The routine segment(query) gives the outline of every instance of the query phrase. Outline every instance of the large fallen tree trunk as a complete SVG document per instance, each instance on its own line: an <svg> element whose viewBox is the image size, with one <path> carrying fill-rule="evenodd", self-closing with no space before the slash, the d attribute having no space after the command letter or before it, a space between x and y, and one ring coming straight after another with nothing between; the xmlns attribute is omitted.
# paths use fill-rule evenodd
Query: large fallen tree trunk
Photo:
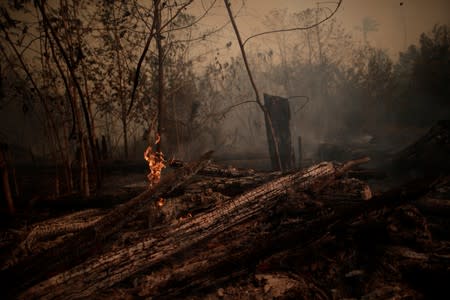
<svg viewBox="0 0 450 300"><path fill-rule="evenodd" d="M194 216L177 225L167 226L143 235L140 241L132 245L99 256L93 257L85 262L67 271L50 278L34 286L21 295L21 299L42 298L77 298L88 297L94 293L122 281L139 272L156 266L193 248L201 242L209 240L220 234L224 233L238 225L263 215L269 215L273 213L273 208L282 195L286 195L288 189L294 187L298 189L310 189L317 185L322 186L329 178L342 172L331 163L322 163L300 172L286 175L271 181L230 200L211 211Z"/></svg>
<svg viewBox="0 0 450 300"><path fill-rule="evenodd" d="M133 281L140 291L139 296L152 296L172 298L182 296L184 292L215 286L234 278L247 274L258 265L259 261L272 254L283 250L311 244L313 240L329 235L336 235L347 227L352 219L386 207L394 207L415 198L426 190L428 185L416 185L405 193L402 188L364 202L365 186L357 182L352 183L361 193L350 192L353 202L346 201L347 207L341 205L341 201L325 198L322 204L313 202L305 206L300 202L283 201L287 205L278 205L281 196L285 196L288 189L305 190L314 190L314 186L320 186L336 173L336 168L331 164L323 164L299 174L291 174L277 179L227 202L209 212L195 216L178 225L168 226L142 234L139 242L91 259L73 269L53 277L31 288L19 297L23 299L40 298L77 298L92 297L95 293L142 272L148 275L135 277ZM328 194L327 187L321 189L321 193ZM321 196L317 194L313 198L320 200ZM355 197L358 193L361 197L359 202ZM286 219L284 215L292 217Z"/></svg>
<svg viewBox="0 0 450 300"><path fill-rule="evenodd" d="M38 254L29 256L10 267L0 272L2 290L12 292L13 294L30 286L48 277L49 275L61 272L68 268L80 263L87 258L99 253L103 248L104 241L119 231L126 224L135 218L138 212L148 208L149 211L155 208L155 201L175 190L185 183L208 163L211 151L202 157L198 162L188 164L165 177L156 185L129 201L113 209L98 221L94 226L88 227L78 232L68 239L61 245L57 245Z"/></svg>
<svg viewBox="0 0 450 300"><path fill-rule="evenodd" d="M321 201L321 195L315 195L316 201L305 203L309 200L282 201L287 204L278 211L278 216L268 213L261 215L243 225L234 227L195 249L190 250L160 268L140 277L136 282L138 286L139 296L154 296L160 299L171 299L181 297L185 294L220 286L234 279L256 272L264 272L273 268L289 270L294 265L289 262L289 255L297 257L296 263L303 259L305 265L320 247L335 246L336 240L335 236L344 234L346 230L351 232L346 234L351 240L353 227L370 227L381 223L381 231L386 224L377 219L378 215L357 219L360 215L367 216L372 212L382 210L386 207L394 207L412 201L416 195L421 194L428 190L427 186L417 184L416 188L406 193L402 189L394 190L368 201L364 201L364 187L361 191L359 201L345 201L347 207L343 206L340 200L328 199ZM373 236L360 234L359 237L364 243L373 241L375 248L377 240ZM263 259L284 250L285 252L273 257L268 262ZM356 218L360 224L351 225ZM283 217L286 213L290 218ZM361 187L358 183L356 189Z"/></svg>

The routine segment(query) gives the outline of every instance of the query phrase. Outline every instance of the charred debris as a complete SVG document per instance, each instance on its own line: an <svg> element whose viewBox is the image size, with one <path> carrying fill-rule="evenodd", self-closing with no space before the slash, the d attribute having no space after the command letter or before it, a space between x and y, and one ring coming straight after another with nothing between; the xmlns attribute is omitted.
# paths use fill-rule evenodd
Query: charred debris
<svg viewBox="0 0 450 300"><path fill-rule="evenodd" d="M375 169L365 167L368 157L341 162L327 161L283 172L264 172L221 165L213 161L209 152L194 162L169 161L166 166L169 170L156 184L124 199L114 207L86 208L26 224L16 222L14 226L2 230L1 239L2 259L1 274L2 294L14 299L129 299L133 298L166 299L432 299L449 293L446 285L450 280L450 226L450 180L449 173L450 121L440 121L414 144L389 157ZM377 189L389 182L392 188Z"/></svg>

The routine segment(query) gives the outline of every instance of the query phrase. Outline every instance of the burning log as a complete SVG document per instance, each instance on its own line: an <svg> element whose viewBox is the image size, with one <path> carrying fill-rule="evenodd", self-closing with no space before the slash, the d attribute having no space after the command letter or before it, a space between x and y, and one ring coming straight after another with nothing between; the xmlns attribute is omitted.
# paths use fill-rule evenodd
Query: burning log
<svg viewBox="0 0 450 300"><path fill-rule="evenodd" d="M14 286L18 289L23 289L42 280L55 272L60 272L66 268L73 266L96 253L100 251L105 240L116 233L137 216L136 212L146 209L150 210L154 209L155 201L175 190L186 182L209 162L209 158L212 153L208 152L197 162L191 163L184 167L163 178L158 184L150 188L138 196L119 206L109 212L93 226L84 229L78 232L69 238L61 245L56 245L45 251L28 257L22 261L18 262L8 269L1 271L0 276L7 279L2 281L3 290L9 290ZM17 285L18 281L22 284ZM31 276L26 274L34 274Z"/></svg>
<svg viewBox="0 0 450 300"><path fill-rule="evenodd" d="M150 187L156 184L160 181L161 175L162 170L166 167L164 156L162 152L154 151L153 152L152 146L149 146L144 153L144 158L148 163L150 171L150 172L147 177L150 183ZM160 136L158 135L156 140L155 145L158 145L160 141Z"/></svg>
<svg viewBox="0 0 450 300"><path fill-rule="evenodd" d="M286 175L271 181L219 205L213 210L195 215L177 224L162 227L143 235L138 242L92 258L81 264L69 270L48 279L32 287L22 294L21 298L26 299L34 297L88 297L98 291L109 287L142 271L147 270L168 262L173 258L188 252L219 236L225 235L236 230L240 231L239 237L247 234L247 230L241 231L239 224L246 224L252 228L256 225L253 220L272 215L273 209L279 201L281 197L285 197L289 188L294 186L306 190L319 183L322 185L329 177L341 172L341 168L337 168L331 163L322 163L303 171ZM240 250L246 244L240 244ZM238 250L235 255L241 255Z"/></svg>

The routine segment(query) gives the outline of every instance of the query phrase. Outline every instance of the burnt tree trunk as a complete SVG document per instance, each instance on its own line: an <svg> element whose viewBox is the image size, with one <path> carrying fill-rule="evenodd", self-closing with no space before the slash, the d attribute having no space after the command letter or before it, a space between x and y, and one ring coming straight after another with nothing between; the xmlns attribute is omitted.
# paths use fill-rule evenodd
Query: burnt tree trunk
<svg viewBox="0 0 450 300"><path fill-rule="evenodd" d="M305 190L333 175L338 171L332 163L322 163L306 170L278 178L249 191L228 201L208 212L202 213L187 219L180 224L170 225L158 230L142 235L140 240L131 245L94 257L71 269L37 284L26 291L20 297L21 299L42 298L70 298L89 297L99 290L107 288L132 276L139 272L159 265L196 247L201 246L203 242L208 241L219 235L226 234L238 225L250 222L251 227L255 225L253 220L272 215L274 207L281 197L286 195L288 188L294 187ZM101 230L107 230L103 225Z"/></svg>
<svg viewBox="0 0 450 300"><path fill-rule="evenodd" d="M267 119L266 122L266 128L269 150L271 161L272 169L277 170L278 169L278 160L275 149L275 142L278 146L281 165L281 171L286 171L293 168L295 164L291 140L290 124L290 111L288 99L272 95L264 94L264 105L266 108L271 119L275 138L273 135Z"/></svg>
<svg viewBox="0 0 450 300"><path fill-rule="evenodd" d="M12 196L8 170L7 161L7 145L5 144L0 144L0 168L2 179L2 190L5 201L6 200L9 214L14 214L15 210Z"/></svg>
<svg viewBox="0 0 450 300"><path fill-rule="evenodd" d="M118 232L129 222L136 218L139 212L146 209L150 212L155 206L155 201L178 188L187 181L208 163L211 152L207 152L198 162L193 162L163 178L158 184L125 203L115 208L108 213L93 226L76 233L65 241L63 245L57 245L41 253L27 257L23 260L18 262L11 267L0 272L0 278L7 278L0 282L2 290L7 291L13 294L38 282L46 278L51 274L62 272L67 268L80 263L90 256L97 254L103 249L105 240Z"/></svg>

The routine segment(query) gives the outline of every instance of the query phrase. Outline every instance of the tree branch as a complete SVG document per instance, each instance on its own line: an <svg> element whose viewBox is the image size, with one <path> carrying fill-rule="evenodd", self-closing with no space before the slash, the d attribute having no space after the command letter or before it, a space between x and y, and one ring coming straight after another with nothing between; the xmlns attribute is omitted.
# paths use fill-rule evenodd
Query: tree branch
<svg viewBox="0 0 450 300"><path fill-rule="evenodd" d="M259 106L263 112L267 123L268 123L274 142L274 146L275 154L277 158L278 166L279 170L282 170L282 166L281 161L277 137L272 123L271 117L261 100L259 94L257 87L252 75L248 62L246 54L238 28L231 10L231 4L228 0L224 0L225 5L231 22L236 35L241 52L247 72L256 97L256 101Z"/></svg>
<svg viewBox="0 0 450 300"><path fill-rule="evenodd" d="M251 39L264 35L275 33L286 32L301 30L307 30L316 27L325 22L334 16L338 10L341 5L343 0L339 0L335 9L329 16L318 22L314 24L302 27L297 27L284 29L280 29L269 31L263 32L253 35L249 37L243 42L243 46Z"/></svg>

